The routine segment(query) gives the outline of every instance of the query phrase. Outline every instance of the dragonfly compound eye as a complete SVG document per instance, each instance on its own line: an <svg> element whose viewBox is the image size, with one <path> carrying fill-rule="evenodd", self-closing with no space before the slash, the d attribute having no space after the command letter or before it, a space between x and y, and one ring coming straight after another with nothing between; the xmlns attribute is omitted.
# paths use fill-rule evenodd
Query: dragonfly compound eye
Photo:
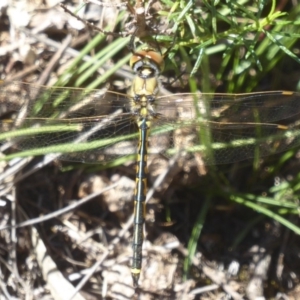
<svg viewBox="0 0 300 300"><path fill-rule="evenodd" d="M130 65L134 72L139 73L141 69L147 68L153 70L155 74L155 76L159 75L162 71L164 67L164 60L162 56L157 52L153 50L142 50L135 52L132 56L130 61Z"/></svg>

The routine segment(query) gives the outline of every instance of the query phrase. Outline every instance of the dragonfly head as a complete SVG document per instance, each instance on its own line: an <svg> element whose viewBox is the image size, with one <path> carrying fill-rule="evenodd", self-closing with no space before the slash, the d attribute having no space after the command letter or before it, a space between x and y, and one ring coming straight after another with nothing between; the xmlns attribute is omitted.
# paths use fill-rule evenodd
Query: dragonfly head
<svg viewBox="0 0 300 300"><path fill-rule="evenodd" d="M164 68L164 59L162 55L153 49L143 49L136 52L134 52L132 56L130 61L130 65L134 72L138 74L142 74L144 70L148 70L147 73L153 73L153 76L157 76L161 73Z"/></svg>

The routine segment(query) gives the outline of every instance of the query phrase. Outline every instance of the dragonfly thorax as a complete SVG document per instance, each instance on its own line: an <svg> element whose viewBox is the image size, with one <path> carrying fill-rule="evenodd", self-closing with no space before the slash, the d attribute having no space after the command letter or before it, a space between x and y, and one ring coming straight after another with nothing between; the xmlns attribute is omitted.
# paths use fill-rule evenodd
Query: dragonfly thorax
<svg viewBox="0 0 300 300"><path fill-rule="evenodd" d="M135 116L139 116L139 118L151 118L156 116L157 114L155 111L155 100L159 91L158 86L158 81L156 77L149 78L145 79L137 75L136 76L133 81L130 89L128 92L131 102L131 110Z"/></svg>
<svg viewBox="0 0 300 300"><path fill-rule="evenodd" d="M139 120L143 118L145 118L148 120L150 120L158 116L158 114L155 110L155 96L152 94L147 94L149 95L143 94L136 95L131 99L131 110L134 115L137 116L137 120Z"/></svg>
<svg viewBox="0 0 300 300"><path fill-rule="evenodd" d="M152 96L153 99L157 96L158 92L158 81L156 77L150 78L144 79L146 78L142 78L137 75L134 79L132 83L131 87L128 92L128 95L138 100L140 99L144 96L148 98L150 97L148 96Z"/></svg>

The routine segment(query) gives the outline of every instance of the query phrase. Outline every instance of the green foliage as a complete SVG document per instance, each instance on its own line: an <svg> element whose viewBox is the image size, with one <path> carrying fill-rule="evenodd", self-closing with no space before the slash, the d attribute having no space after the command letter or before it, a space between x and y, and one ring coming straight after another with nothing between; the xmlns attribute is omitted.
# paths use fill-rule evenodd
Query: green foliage
<svg viewBox="0 0 300 300"><path fill-rule="evenodd" d="M215 59L217 54L222 57L213 74L216 80L226 84L222 91L231 92L251 92L256 88L260 80L266 76L284 57L288 56L299 63L298 48L292 49L299 37L299 27L300 5L293 6L290 12L275 11L277 1L203 1L201 7L197 1L176 1L170 8L170 13L161 12L171 25L171 33L175 35L173 51L182 47L187 49L189 61L184 60L186 64L194 66L192 73L204 76L201 72L197 74L196 71L200 66L199 62L204 51L211 61ZM205 87L199 86L202 91L208 92ZM166 5L171 5L170 1L165 1ZM160 39L165 41L167 37L165 36Z"/></svg>
<svg viewBox="0 0 300 300"><path fill-rule="evenodd" d="M201 1L201 7L197 1L163 1L169 10L161 13L171 23L171 31L176 37L173 41L173 46L169 57L172 62L172 68L177 67L177 74L184 73L191 75L190 88L193 93L197 88L204 92L210 92L216 90L229 93L246 92L290 88L296 90L298 79L290 79L296 83L294 87L283 85L278 76L278 72L282 67L283 62L294 61L294 66L299 69L299 65L300 3L290 7L289 11L282 12L276 10L277 2L273 1ZM249 219L249 225L240 231L232 245L232 249L237 248L256 224L262 220L262 215L266 216L281 224L295 233L300 235L300 228L289 220L289 216L299 212L298 201L299 197L298 182L299 173L291 182L284 181L277 186L271 186L266 192L266 196L260 196L255 193L255 184L245 193L237 193L234 185L227 182L225 191L221 184L222 180L216 181L213 190L207 189L199 215L196 219L188 246L190 251L185 262L185 276L188 276L192 258L196 252L196 247L200 234L207 219L207 199L216 198L218 194L224 198L257 211L259 215L253 222ZM294 158L296 150L285 153L276 163L268 165L269 176L279 176L289 160ZM261 167L261 160L259 156L254 159L253 170L253 175L260 183L259 174ZM168 36L163 36L159 39L165 42ZM283 78L290 75L282 73Z"/></svg>

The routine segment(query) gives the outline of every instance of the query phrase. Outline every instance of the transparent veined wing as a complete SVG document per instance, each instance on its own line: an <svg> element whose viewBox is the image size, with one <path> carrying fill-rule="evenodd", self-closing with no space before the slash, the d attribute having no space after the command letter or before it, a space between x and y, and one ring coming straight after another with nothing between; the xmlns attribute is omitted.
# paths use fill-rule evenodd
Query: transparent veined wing
<svg viewBox="0 0 300 300"><path fill-rule="evenodd" d="M264 156L283 151L299 145L299 132L297 122L300 111L299 103L300 97L298 93L277 91L273 92L242 94L176 94L156 97L153 107L157 115L151 123L149 154L162 154L169 157L180 151L191 153L200 153L204 164L230 163L253 157L257 154ZM46 153L53 151L63 153L63 159L74 161L97 162L105 163L119 157L135 155L138 141L138 131L136 123L136 115L132 113L131 106L132 100L126 95L104 90L90 90L86 89L46 87L20 83L2 84L0 92L0 106L2 118L2 130L5 134L0 135L2 142L14 129L19 149L40 149ZM7 115L14 115L13 122L7 122Z"/></svg>
<svg viewBox="0 0 300 300"><path fill-rule="evenodd" d="M156 139L161 142L167 138L169 144L165 154L172 155L181 149L191 153L200 153L203 164L215 164L230 163L254 157L255 155L266 156L293 148L300 144L299 118L300 114L300 94L286 91L271 91L271 92L240 94L176 94L160 97L157 101L157 112L161 114L159 121L153 125L152 132L159 131L155 126L159 126L161 131L164 126L175 134L166 137L165 133L159 133L162 137Z"/></svg>
<svg viewBox="0 0 300 300"><path fill-rule="evenodd" d="M126 95L100 90L95 90L68 88L46 87L23 83L8 83L0 85L0 108L2 133L0 139L2 144L6 138L15 138L18 149L40 149L40 153L63 152L62 158L73 161L90 162L106 162L118 157L136 153L137 137L137 130L135 122L130 111L130 103Z"/></svg>

